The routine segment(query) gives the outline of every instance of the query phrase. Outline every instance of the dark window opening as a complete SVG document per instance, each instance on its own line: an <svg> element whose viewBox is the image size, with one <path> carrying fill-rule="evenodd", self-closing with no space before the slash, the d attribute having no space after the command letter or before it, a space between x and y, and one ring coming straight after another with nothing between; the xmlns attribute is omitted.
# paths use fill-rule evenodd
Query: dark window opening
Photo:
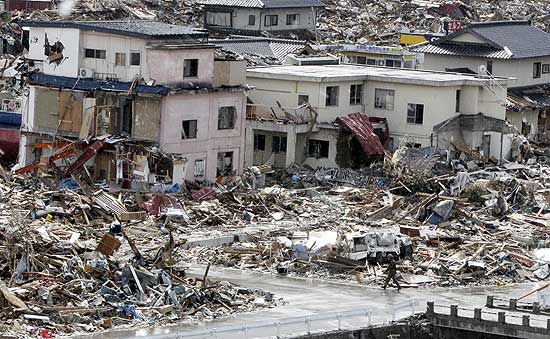
<svg viewBox="0 0 550 339"><path fill-rule="evenodd" d="M360 105L362 102L363 85L351 85L350 88L350 105Z"/></svg>
<svg viewBox="0 0 550 339"><path fill-rule="evenodd" d="M492 75L493 73L493 62L492 60L488 60L486 63L486 69L488 74Z"/></svg>
<svg viewBox="0 0 550 339"><path fill-rule="evenodd" d="M299 14L287 14L286 19L286 25L298 25L299 23Z"/></svg>
<svg viewBox="0 0 550 339"><path fill-rule="evenodd" d="M105 50L91 49L85 49L85 57L88 58L102 59L106 59L106 52Z"/></svg>
<svg viewBox="0 0 550 339"><path fill-rule="evenodd" d="M309 96L307 95L298 95L298 106L301 106L305 104L309 103Z"/></svg>
<svg viewBox="0 0 550 339"><path fill-rule="evenodd" d="M254 150L259 151L265 151L265 142L266 136L261 134L254 134Z"/></svg>
<svg viewBox="0 0 550 339"><path fill-rule="evenodd" d="M130 55L130 65L133 66L140 66L141 62L141 54L138 52L131 52Z"/></svg>
<svg viewBox="0 0 550 339"><path fill-rule="evenodd" d="M264 24L266 27L271 26L277 26L278 24L278 15L266 15L264 18Z"/></svg>
<svg viewBox="0 0 550 339"><path fill-rule="evenodd" d="M367 65L372 65L372 66L376 65L376 59L367 59Z"/></svg>
<svg viewBox="0 0 550 339"><path fill-rule="evenodd" d="M550 72L550 64L543 64L542 67L542 74L549 74Z"/></svg>
<svg viewBox="0 0 550 339"><path fill-rule="evenodd" d="M542 67L542 63L540 62L535 62L537 63L533 63L533 78L540 78L541 76Z"/></svg>
<svg viewBox="0 0 550 339"><path fill-rule="evenodd" d="M423 117L424 105L422 104L408 104L407 117L407 123L414 124L423 124Z"/></svg>
<svg viewBox="0 0 550 339"><path fill-rule="evenodd" d="M459 90L456 91L455 100L455 112L460 112L460 101L461 91Z"/></svg>
<svg viewBox="0 0 550 339"><path fill-rule="evenodd" d="M236 108L237 107L231 106L227 106L225 107L221 107L219 108L218 117L218 128L219 130L228 129L233 129L235 124Z"/></svg>
<svg viewBox="0 0 550 339"><path fill-rule="evenodd" d="M233 171L233 152L219 152L217 158L217 176L223 175L221 176L231 175Z"/></svg>
<svg viewBox="0 0 550 339"><path fill-rule="evenodd" d="M30 40L29 36L30 32L29 30L23 30L22 41L22 45L28 52L30 44Z"/></svg>
<svg viewBox="0 0 550 339"><path fill-rule="evenodd" d="M183 120L182 123L182 139L192 139L197 137L197 120Z"/></svg>
<svg viewBox="0 0 550 339"><path fill-rule="evenodd" d="M388 67L394 67L394 61L389 59L386 59L385 61L385 65Z"/></svg>
<svg viewBox="0 0 550 339"><path fill-rule="evenodd" d="M329 152L329 141L322 140L318 140L310 139L308 143L308 154L307 152L308 157L321 158L328 158Z"/></svg>
<svg viewBox="0 0 550 339"><path fill-rule="evenodd" d="M329 86L327 87L326 88L326 100L325 105L328 106L338 106L338 99L339 87L337 86Z"/></svg>
<svg viewBox="0 0 550 339"><path fill-rule="evenodd" d="M197 77L198 75L198 59L187 59L185 60L184 61L184 78L187 77Z"/></svg>
<svg viewBox="0 0 550 339"><path fill-rule="evenodd" d="M273 153L277 153L286 152L287 148L287 137L279 136L273 136L272 141L272 151Z"/></svg>
<svg viewBox="0 0 550 339"><path fill-rule="evenodd" d="M128 99L120 99L122 100L121 105L121 111L120 120L121 118L120 125L120 132L122 133L126 133L131 136L132 135L133 113L133 104L132 100Z"/></svg>
<svg viewBox="0 0 550 339"><path fill-rule="evenodd" d="M254 26L255 25L255 21L256 17L255 15L249 15L248 25L250 26Z"/></svg>
<svg viewBox="0 0 550 339"><path fill-rule="evenodd" d="M366 64L367 62L367 61L366 57L362 56L357 56L356 63L359 64Z"/></svg>

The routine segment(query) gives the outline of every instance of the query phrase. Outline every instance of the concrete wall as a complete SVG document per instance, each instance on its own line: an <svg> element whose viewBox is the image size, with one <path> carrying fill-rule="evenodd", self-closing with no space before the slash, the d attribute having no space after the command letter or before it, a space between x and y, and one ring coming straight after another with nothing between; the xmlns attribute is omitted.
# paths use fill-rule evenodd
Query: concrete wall
<svg viewBox="0 0 550 339"><path fill-rule="evenodd" d="M210 86L213 84L214 76L213 72L214 66L214 49L189 49L174 50L154 49L147 49L145 67L147 79L152 79L156 80L156 84L177 85L186 82L191 82L198 84ZM197 77L184 77L184 59L198 59L198 73Z"/></svg>
<svg viewBox="0 0 550 339"><path fill-rule="evenodd" d="M545 64L550 64L550 56L547 57L505 60L493 60L493 75L497 76L512 77L518 79L509 83L509 87L519 87L550 83L550 74L542 74L540 78L533 78L533 63L538 62ZM447 68L457 68L466 67L477 73L478 66L486 64L488 59L484 58L464 57L443 55L425 54L423 63L418 65L419 69L444 71Z"/></svg>
<svg viewBox="0 0 550 339"><path fill-rule="evenodd" d="M76 77L80 66L80 55L81 51L80 38L80 33L78 29L67 28L31 27L29 34L29 49L28 58L32 60L42 61L42 71L47 74L59 75L61 76ZM49 63L48 58L45 54L45 46L46 35L50 45L52 45L57 41L61 42L64 47L62 60L59 64L55 63Z"/></svg>
<svg viewBox="0 0 550 339"><path fill-rule="evenodd" d="M233 152L233 165L237 173L242 173L244 160L245 98L243 92L222 92L210 93L183 94L170 95L164 98L162 108L160 143L161 149L169 153L183 154L189 161L186 178L190 180L195 179L193 173L195 160L206 160L206 179L212 181L216 179L217 156L219 152ZM218 108L225 106L235 106L237 111L234 130L218 130ZM182 120L197 120L197 139L181 139Z"/></svg>
<svg viewBox="0 0 550 339"><path fill-rule="evenodd" d="M232 28L237 30L272 31L288 30L309 29L315 29L315 17L311 8L295 8L273 9L239 8L231 8L232 12ZM265 15L278 15L278 26L265 26ZM299 14L300 18L298 24L294 25L286 25L286 18L287 14ZM249 25L249 15L255 15L255 25Z"/></svg>
<svg viewBox="0 0 550 339"><path fill-rule="evenodd" d="M159 139L159 134L161 118L161 98L140 97L136 97L133 105L134 111L133 119L132 136L133 138L145 140L156 141Z"/></svg>
<svg viewBox="0 0 550 339"><path fill-rule="evenodd" d="M213 76L214 80L214 87L227 86L235 86L242 85L246 83L246 61L242 60L235 61L225 60L214 60Z"/></svg>
<svg viewBox="0 0 550 339"><path fill-rule="evenodd" d="M507 111L506 116L506 120L510 122L521 134L522 132L522 123L524 122L531 125L531 131L530 136L535 136L538 131L538 109L536 110L525 110L521 112Z"/></svg>
<svg viewBox="0 0 550 339"><path fill-rule="evenodd" d="M494 93L487 89L480 86L452 86L440 87L377 81L360 82L356 81L322 82L309 82L289 80L279 80L256 78L248 75L247 82L257 88L250 95L251 100L256 104L265 105L266 107L258 106L257 110L269 115L273 106L276 113L282 114L277 108L277 101L284 107L290 108L298 106L298 94L308 94L310 103L319 114L318 122L331 122L340 116L344 116L356 112L365 112L368 116L383 117L387 119L391 136L395 139L405 138L410 142L418 143L424 146L429 146L431 142L430 137L433 130L433 126L453 117L457 114L455 105L456 91L461 89L460 113L472 114L481 113L501 119L505 118L506 112L503 102L498 97L505 98L505 88L493 88ZM392 110L379 109L375 107L375 92L376 88L395 90L394 106ZM424 104L424 124L407 124L407 107L409 103ZM325 102L326 86L339 86L339 99L338 106L326 107ZM349 98L351 84L363 84L363 99L361 105L350 105ZM399 140L393 140L396 145Z"/></svg>

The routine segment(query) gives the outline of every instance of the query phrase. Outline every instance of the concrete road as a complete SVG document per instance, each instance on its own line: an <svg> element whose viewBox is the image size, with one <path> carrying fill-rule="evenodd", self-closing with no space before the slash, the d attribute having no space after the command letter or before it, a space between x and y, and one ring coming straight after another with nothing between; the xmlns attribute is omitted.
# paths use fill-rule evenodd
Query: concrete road
<svg viewBox="0 0 550 339"><path fill-rule="evenodd" d="M279 335L303 333L309 329L313 332L338 328L337 313L345 312L340 321L340 327L358 327L390 321L408 316L413 312L421 312L425 310L427 301L435 301L436 304L445 305L457 304L464 308L483 307L487 294L507 298L517 297L537 286L535 283L512 285L504 287L432 288L403 289L399 291L392 289L384 290L379 288L295 278L212 267L209 273L209 279L227 280L247 288L257 288L274 293L278 297L283 297L287 304L278 307L221 319L193 324L179 324L174 326L122 331L92 336L94 338L132 338L137 337L161 339L176 338L267 338ZM189 276L202 276L206 267L197 264L188 270ZM309 321L305 317L311 317Z"/></svg>

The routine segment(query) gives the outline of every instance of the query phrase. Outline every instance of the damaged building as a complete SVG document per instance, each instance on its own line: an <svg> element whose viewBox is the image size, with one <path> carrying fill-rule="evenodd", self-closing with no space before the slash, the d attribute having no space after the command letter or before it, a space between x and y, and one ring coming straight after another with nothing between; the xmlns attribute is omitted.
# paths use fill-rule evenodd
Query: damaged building
<svg viewBox="0 0 550 339"><path fill-rule="evenodd" d="M287 167L295 163L308 165L312 167L350 167L354 162L342 161L343 155L354 158L365 154L369 156L380 154L376 143L382 143L388 150L395 150L402 142L417 147L437 146L433 133L434 126L462 114L483 114L496 119L504 120L506 111L504 103L508 79L502 78L489 80L472 75L353 65L323 65L319 66L277 66L253 68L247 70L247 83L254 87L247 110L246 154L245 165L270 164L276 167ZM350 137L342 139L342 131L349 130L362 147L356 148L351 144ZM495 148L490 153L497 159L501 159L501 153L507 155L510 151ZM480 142L467 145L474 149L482 147ZM369 149L363 144L371 140L373 148ZM359 113L370 118L360 118L352 113ZM360 128L349 128L351 123ZM370 138L373 132L379 138Z"/></svg>
<svg viewBox="0 0 550 339"><path fill-rule="evenodd" d="M480 74L489 78L493 76L503 76L517 79L509 85L508 94L506 119L522 134L532 139L544 140L548 139L549 133L547 128L548 120L546 116L550 106L541 96L546 96L546 91L543 86L550 83L550 35L542 30L531 25L530 21L499 21L495 22L474 23L463 29L453 33L443 38L411 47L411 51L422 54L423 63L419 66L424 69Z"/></svg>
<svg viewBox="0 0 550 339"><path fill-rule="evenodd" d="M95 177L113 180L131 179L136 170L150 185L158 180L180 183L185 179L215 181L218 176L242 173L243 160L245 104L244 83L245 66L243 61L215 58L215 45L207 43L208 32L192 28L147 21L109 21L93 22L60 21L56 22L28 22L23 25L29 36L28 58L34 61L38 70L29 76L29 94L23 104L23 117L19 164L21 168L59 152L59 138L65 142L85 140L107 136L117 136L132 145L123 149L106 150L97 154L95 165ZM144 164L143 155L131 150L144 147L155 150L178 159L168 171L164 170L158 177L143 175L144 167L148 167L148 173L154 173L153 163Z"/></svg>

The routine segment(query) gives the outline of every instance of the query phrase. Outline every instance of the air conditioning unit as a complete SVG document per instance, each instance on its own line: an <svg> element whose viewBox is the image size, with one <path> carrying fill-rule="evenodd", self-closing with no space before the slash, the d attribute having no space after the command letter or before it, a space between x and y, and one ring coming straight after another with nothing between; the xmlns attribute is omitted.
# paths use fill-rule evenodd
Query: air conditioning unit
<svg viewBox="0 0 550 339"><path fill-rule="evenodd" d="M82 78L93 78L94 74L94 70L87 68L80 68L79 73L79 77Z"/></svg>
<svg viewBox="0 0 550 339"><path fill-rule="evenodd" d="M482 77L484 77L488 75L487 68L485 65L479 65L478 68L478 75Z"/></svg>

